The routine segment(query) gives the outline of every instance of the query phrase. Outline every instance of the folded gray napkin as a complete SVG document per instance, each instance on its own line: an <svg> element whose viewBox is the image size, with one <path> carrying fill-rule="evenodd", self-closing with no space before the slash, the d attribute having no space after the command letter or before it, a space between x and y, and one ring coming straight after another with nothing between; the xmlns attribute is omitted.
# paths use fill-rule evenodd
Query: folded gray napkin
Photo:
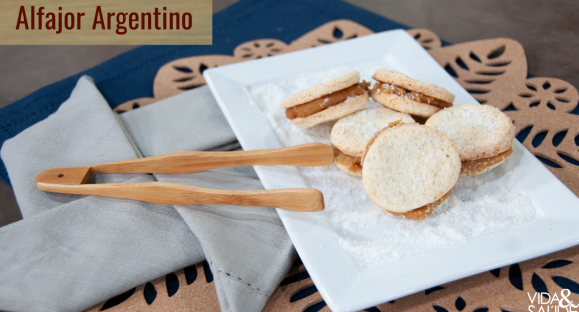
<svg viewBox="0 0 579 312"><path fill-rule="evenodd" d="M228 150L239 148L236 139L208 89L202 87L119 116L114 114L89 77L82 77L68 100L52 115L5 143L1 151L24 219L0 229L0 309L14 311L76 311L85 309L136 286L207 258L213 274L222 311L260 311L289 268L295 251L275 210L271 208L215 205L181 206L165 206L105 197L72 195L41 192L36 188L35 178L38 173L49 168L87 165L188 150ZM103 174L95 176L95 183L125 183L157 180L213 188L242 190L264 189L251 167L219 169L190 174L175 175L161 174Z"/></svg>

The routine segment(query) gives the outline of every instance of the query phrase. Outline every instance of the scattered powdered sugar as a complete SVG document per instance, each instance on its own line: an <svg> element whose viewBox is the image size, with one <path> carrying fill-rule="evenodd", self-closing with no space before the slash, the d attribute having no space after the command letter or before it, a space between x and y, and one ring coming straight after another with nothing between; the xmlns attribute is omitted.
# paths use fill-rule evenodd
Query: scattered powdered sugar
<svg viewBox="0 0 579 312"><path fill-rule="evenodd" d="M514 190L498 180L488 179L495 173L491 171L484 177L473 177L461 178L446 201L436 208L431 216L419 221L404 219L382 212L379 208L349 209L342 207L328 211L329 218L336 231L340 242L351 254L361 268L372 268L412 256L433 249L467 241L486 234L528 223L534 220L536 215L535 209L527 196L518 190Z"/></svg>
<svg viewBox="0 0 579 312"><path fill-rule="evenodd" d="M371 269L431 250L475 239L481 235L515 227L532 222L536 217L536 211L529 198L521 191L507 184L501 177L503 170L493 170L482 175L460 179L448 199L435 209L432 215L423 220L417 221L402 218L384 212L373 203L363 188L361 178L346 174L333 165L321 167L300 167L300 172L309 185L322 191L326 206L325 213L334 229L337 237L343 248L347 250L362 270ZM331 75L351 68L340 68L332 70L298 76L249 87L248 91L280 140L287 146L316 142L330 144L330 133L334 122L329 122L307 129L300 128L291 123L285 116L285 110L279 108L279 104L290 95L327 80ZM367 67L355 68L361 72L361 78L369 81L375 69L381 67L370 63ZM370 100L368 107L379 105Z"/></svg>

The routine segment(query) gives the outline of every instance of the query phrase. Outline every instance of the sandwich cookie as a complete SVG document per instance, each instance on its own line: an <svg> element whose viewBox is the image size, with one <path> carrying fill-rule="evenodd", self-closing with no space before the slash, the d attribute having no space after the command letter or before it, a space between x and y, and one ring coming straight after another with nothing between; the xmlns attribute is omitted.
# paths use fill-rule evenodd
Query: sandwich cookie
<svg viewBox="0 0 579 312"><path fill-rule="evenodd" d="M369 83L365 82L359 83L360 75L358 71L350 71L330 81L315 86L309 89L293 95L284 100L280 105L281 109L286 109L286 116L296 125L303 128L308 128L321 123L341 118L354 112L368 103L369 99Z"/></svg>
<svg viewBox="0 0 579 312"><path fill-rule="evenodd" d="M432 213L434 208L441 204L448 196L459 176L461 164L459 155L451 140L444 134L434 129L416 124L400 124L393 127L387 128L377 132L368 144L367 150L363 158L362 176L364 189L375 204L387 212L415 220L423 219Z"/></svg>
<svg viewBox="0 0 579 312"><path fill-rule="evenodd" d="M434 84L422 82L395 71L378 69L372 77L377 81L370 92L370 94L375 101L394 110L422 117L429 117L446 107L451 107L454 100L454 95L447 90Z"/></svg>
<svg viewBox="0 0 579 312"><path fill-rule="evenodd" d="M461 177L477 175L493 169L499 165L511 154L515 135L515 128L510 118L498 109L488 105L464 104L442 110L431 117L425 124L446 134L453 142L459 153L462 163Z"/></svg>
<svg viewBox="0 0 579 312"><path fill-rule="evenodd" d="M335 163L338 168L349 174L354 175L362 176L362 157L369 141L376 132L387 127L392 123L398 121L405 123L414 123L414 120L407 114L394 111L384 107L374 107L360 110L354 113L342 118L333 126L330 138L335 154Z"/></svg>

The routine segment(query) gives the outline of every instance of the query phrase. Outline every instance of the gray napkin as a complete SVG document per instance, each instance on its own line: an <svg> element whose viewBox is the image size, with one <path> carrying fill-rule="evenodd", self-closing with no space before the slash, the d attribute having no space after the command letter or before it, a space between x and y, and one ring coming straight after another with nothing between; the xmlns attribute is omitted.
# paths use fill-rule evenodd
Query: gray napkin
<svg viewBox="0 0 579 312"><path fill-rule="evenodd" d="M19 311L76 311L85 309L136 286L207 258L212 270L222 311L260 311L289 268L295 252L276 212L273 208L212 205L186 206L165 206L112 198L45 193L37 189L34 180L38 173L48 168L86 165L189 150L230 150L238 147L236 139L207 88L202 87L119 116L113 113L89 77L82 77L69 99L54 114L5 143L1 151L24 219L0 229L0 309ZM220 169L184 175L106 174L96 175L96 183L136 182L157 180L213 188L242 190L263 188L251 167Z"/></svg>

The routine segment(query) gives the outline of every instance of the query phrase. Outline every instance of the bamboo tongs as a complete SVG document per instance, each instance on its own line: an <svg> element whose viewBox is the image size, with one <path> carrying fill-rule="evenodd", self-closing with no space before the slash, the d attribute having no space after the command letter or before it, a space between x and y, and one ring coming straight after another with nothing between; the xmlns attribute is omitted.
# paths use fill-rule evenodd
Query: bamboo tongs
<svg viewBox="0 0 579 312"><path fill-rule="evenodd" d="M183 205L218 204L248 206L265 206L305 212L320 211L324 209L323 195L319 190L311 188L298 188L244 191L211 189L165 182L110 183L106 184L86 184L91 175L102 173L161 173L176 174L196 172L225 167L257 165L318 166L331 165L335 159L332 147L322 143L312 143L277 149L225 152L181 152L136 159L105 163L87 166L49 169L42 172L36 177L37 188L44 191L70 194L93 195L129 199L165 205Z"/></svg>

